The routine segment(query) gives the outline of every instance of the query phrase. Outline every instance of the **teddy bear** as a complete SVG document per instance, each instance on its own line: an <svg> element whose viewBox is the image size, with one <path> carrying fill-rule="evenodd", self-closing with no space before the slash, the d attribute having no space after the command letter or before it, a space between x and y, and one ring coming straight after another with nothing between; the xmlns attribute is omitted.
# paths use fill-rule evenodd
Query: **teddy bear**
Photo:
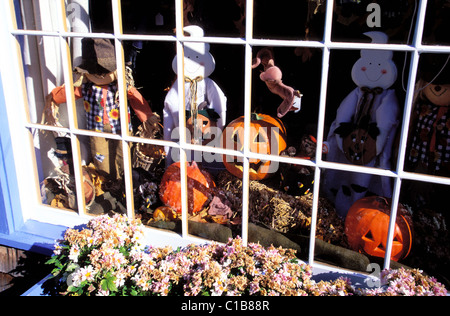
<svg viewBox="0 0 450 316"><path fill-rule="evenodd" d="M289 111L295 111L295 113L299 112L301 108L301 100L302 94L298 90L286 85L282 81L282 72L280 68L275 65L273 54L271 50L267 48L263 48L258 52L256 57L253 61L252 68L254 69L261 65L262 65L264 70L260 75L260 79L265 82L269 90L273 93L281 97L283 101L279 106L277 110L277 116L280 118L284 117Z"/></svg>
<svg viewBox="0 0 450 316"><path fill-rule="evenodd" d="M117 69L116 65L115 48L111 41L107 39L85 38L82 41L82 63L74 71L76 80L74 94L76 99L83 99L86 118L87 129L99 132L121 134L120 107L118 95ZM123 170L123 157L121 141L99 137L90 137L90 151L95 168L109 178L114 179L121 179ZM44 110L45 123L56 126L60 126L58 119L58 109L59 105L66 102L66 90L64 85L54 88L46 99L46 104ZM145 126L154 115L148 103L133 85L127 85L127 96L128 102L141 122ZM132 130L131 121L128 127ZM130 111L128 107L128 114L130 117Z"/></svg>
<svg viewBox="0 0 450 316"><path fill-rule="evenodd" d="M174 83L168 92L165 99L163 112L164 140L178 140L176 132L179 121L179 111L189 110L192 122L193 130L191 137L191 142L195 144L202 144L202 121L198 119L199 105L207 102L203 109L213 109L219 116L216 122L217 129L215 137L217 140L226 123L227 99L224 93L218 85L209 76L215 71L215 62L214 58L210 52L210 47L209 43L185 42L184 48L185 109L179 109L179 95L177 82ZM204 37L204 32L201 27L194 25L190 25L183 28L186 34L193 37ZM166 148L167 157L166 162L169 165L173 162L175 155L169 153L170 149ZM177 58L176 55L171 65L173 70L177 75Z"/></svg>
<svg viewBox="0 0 450 316"><path fill-rule="evenodd" d="M394 141L399 120L400 110L395 90L390 88L395 82L397 78L397 68L392 59L394 52L385 50L361 50L361 58L357 60L352 69L352 79L357 86L342 102L337 111L335 120L331 125L327 139L329 150L327 161L387 169L391 168L392 145ZM370 192L387 197L392 195L390 179L384 177L380 179L369 174L349 173L330 169L325 172L323 183L327 197L334 202L339 215L344 218L353 203ZM388 37L384 32L369 32L364 34L372 39L372 43L388 43Z"/></svg>

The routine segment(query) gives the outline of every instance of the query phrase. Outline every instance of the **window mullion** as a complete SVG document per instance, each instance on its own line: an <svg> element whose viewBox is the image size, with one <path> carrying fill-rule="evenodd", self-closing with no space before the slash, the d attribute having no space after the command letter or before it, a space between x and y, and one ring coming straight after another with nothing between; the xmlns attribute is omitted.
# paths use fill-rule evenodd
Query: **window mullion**
<svg viewBox="0 0 450 316"><path fill-rule="evenodd" d="M420 1L419 14L417 18L416 31L413 42L413 46L417 49L412 54L407 90L407 94L402 125L397 163L397 173L403 171L408 138L409 126L410 119L416 93L415 88L415 84L418 71L419 61L420 56L417 47L421 45L423 33L425 17L427 5L427 1ZM385 255L384 262L384 269L388 269L390 266L392 249L398 210L398 206L400 198L402 179L400 176L396 176L394 184L394 189L392 198L390 218Z"/></svg>
<svg viewBox="0 0 450 316"><path fill-rule="evenodd" d="M78 128L77 118L75 98L74 94L73 75L71 57L71 50L67 38L60 36L59 38L63 73L67 100L67 105L69 124L70 131ZM81 163L81 158L80 143L78 137L72 133L70 133L73 161L74 174L76 181L75 181L77 205L79 214L85 214L85 205L83 180L83 175ZM66 17L65 1L62 0L57 3L57 8L60 13L58 17L59 26L59 30L66 32L68 29Z"/></svg>
<svg viewBox="0 0 450 316"><path fill-rule="evenodd" d="M186 125L185 102L184 64L184 49L182 41L184 37L183 24L183 0L179 0L175 1L176 11L176 36L177 40L176 44L177 72L178 75L176 84L178 85L179 105L179 138L180 148L179 152L180 172L181 199L182 211L182 238L188 238L188 200L187 177L187 161L186 138Z"/></svg>
<svg viewBox="0 0 450 316"><path fill-rule="evenodd" d="M119 108L121 120L120 119L121 127L121 142L123 157L123 165L126 203L127 211L127 215L132 218L134 218L134 208L133 185L131 182L132 176L130 147L127 141L122 138L124 136L129 134L129 129L130 119L128 115L127 83L125 79L124 56L124 52L122 43L123 42L116 37L123 34L122 22L121 1L119 0L112 0L112 8L115 46L117 77L120 108Z"/></svg>
<svg viewBox="0 0 450 316"><path fill-rule="evenodd" d="M327 1L327 8L325 20L325 26L324 39L325 47L323 48L322 65L321 87L320 89L321 93L320 98L319 118L317 130L317 138L316 163L319 164L315 167L314 184L314 192L317 192L313 196L313 200L311 214L311 218L310 237L308 259L308 263L313 266L314 262L315 242L317 220L318 216L320 186L321 170L319 166L322 160L322 147L324 135L324 126L326 106L327 89L328 79L330 52L330 48L326 46L329 45L331 41L331 33L334 1Z"/></svg>

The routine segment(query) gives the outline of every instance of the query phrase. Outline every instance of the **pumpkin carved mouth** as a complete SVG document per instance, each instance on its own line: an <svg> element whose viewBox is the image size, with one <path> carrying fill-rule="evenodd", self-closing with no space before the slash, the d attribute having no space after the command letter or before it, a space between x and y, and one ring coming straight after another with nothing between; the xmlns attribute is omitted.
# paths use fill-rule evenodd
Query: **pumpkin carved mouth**
<svg viewBox="0 0 450 316"><path fill-rule="evenodd" d="M250 172L250 173L259 174L257 173L264 171L259 169L267 163L267 161L260 160L256 163L250 162L249 166ZM236 157L234 157L234 159L232 163L234 163L234 166L240 170L242 173L243 171L243 162L241 161Z"/></svg>
<svg viewBox="0 0 450 316"><path fill-rule="evenodd" d="M365 154L367 150L363 149L362 151L358 152L356 152L350 148L348 148L348 156L352 162L357 162L361 161L361 160Z"/></svg>

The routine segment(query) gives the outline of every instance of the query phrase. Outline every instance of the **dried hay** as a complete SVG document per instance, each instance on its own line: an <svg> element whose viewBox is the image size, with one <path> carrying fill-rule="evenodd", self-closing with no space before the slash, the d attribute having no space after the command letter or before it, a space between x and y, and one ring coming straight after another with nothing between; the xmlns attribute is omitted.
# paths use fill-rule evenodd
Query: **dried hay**
<svg viewBox="0 0 450 316"><path fill-rule="evenodd" d="M249 194L249 218L250 222L262 225L282 233L309 235L311 226L311 218L313 198L313 194L295 197L273 188L262 182L256 181L250 181ZM335 244L343 245L345 243L344 232L344 223L337 215L334 208L329 201L323 198L319 198L318 220L316 227L316 238ZM218 175L216 183L218 187L224 190L229 195L234 195L240 203L234 207L240 211L242 208L242 181L229 173L225 171Z"/></svg>

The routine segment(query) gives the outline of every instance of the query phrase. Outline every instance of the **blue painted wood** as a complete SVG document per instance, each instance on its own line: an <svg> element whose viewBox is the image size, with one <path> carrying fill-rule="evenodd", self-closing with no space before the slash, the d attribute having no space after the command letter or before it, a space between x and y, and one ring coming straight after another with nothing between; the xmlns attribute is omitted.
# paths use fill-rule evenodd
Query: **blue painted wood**
<svg viewBox="0 0 450 316"><path fill-rule="evenodd" d="M44 223L32 220L28 220L21 228L10 234L0 234L0 244L10 247L38 253L46 255L51 255L53 252L54 246L57 240L63 238L64 233L67 229L67 227Z"/></svg>
<svg viewBox="0 0 450 316"><path fill-rule="evenodd" d="M8 158L13 159L8 154L8 147L10 144L10 135L6 115L0 115L0 233L10 233L12 229L12 224L10 210L11 212L11 199L9 190L8 167ZM4 96L2 81L0 76L0 113L6 113L6 106Z"/></svg>

